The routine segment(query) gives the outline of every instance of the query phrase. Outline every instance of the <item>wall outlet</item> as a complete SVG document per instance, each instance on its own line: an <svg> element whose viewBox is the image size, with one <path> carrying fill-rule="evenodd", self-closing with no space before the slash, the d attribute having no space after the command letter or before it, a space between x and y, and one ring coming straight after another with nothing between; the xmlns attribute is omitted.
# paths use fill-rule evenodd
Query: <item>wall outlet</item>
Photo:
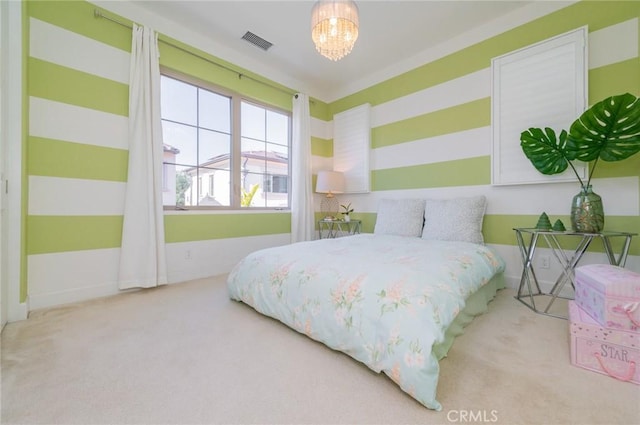
<svg viewBox="0 0 640 425"><path fill-rule="evenodd" d="M545 269L549 269L550 267L550 257L547 255L544 255L540 256L540 268Z"/></svg>
<svg viewBox="0 0 640 425"><path fill-rule="evenodd" d="M187 260L191 260L192 258L192 253L190 249L189 249L185 251L185 259Z"/></svg>

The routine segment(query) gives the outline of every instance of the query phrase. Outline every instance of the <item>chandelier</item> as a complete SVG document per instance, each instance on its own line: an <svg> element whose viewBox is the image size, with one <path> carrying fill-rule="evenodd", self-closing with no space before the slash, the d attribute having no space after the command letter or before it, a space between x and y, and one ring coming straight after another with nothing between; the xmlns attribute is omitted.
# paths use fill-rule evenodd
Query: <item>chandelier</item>
<svg viewBox="0 0 640 425"><path fill-rule="evenodd" d="M311 26L312 30L312 38L318 52L322 55L331 60L336 61L350 53L358 37L358 8L354 1L350 0L319 0L314 6L312 12Z"/></svg>

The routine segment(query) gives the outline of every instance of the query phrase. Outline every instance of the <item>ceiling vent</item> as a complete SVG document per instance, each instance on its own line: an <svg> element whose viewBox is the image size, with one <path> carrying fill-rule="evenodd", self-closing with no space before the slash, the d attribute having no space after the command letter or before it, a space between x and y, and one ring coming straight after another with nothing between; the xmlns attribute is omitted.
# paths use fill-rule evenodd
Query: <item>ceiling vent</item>
<svg viewBox="0 0 640 425"><path fill-rule="evenodd" d="M273 44L253 33L249 31L247 31L243 36L242 38L255 46L256 46L266 51L271 47L273 46Z"/></svg>

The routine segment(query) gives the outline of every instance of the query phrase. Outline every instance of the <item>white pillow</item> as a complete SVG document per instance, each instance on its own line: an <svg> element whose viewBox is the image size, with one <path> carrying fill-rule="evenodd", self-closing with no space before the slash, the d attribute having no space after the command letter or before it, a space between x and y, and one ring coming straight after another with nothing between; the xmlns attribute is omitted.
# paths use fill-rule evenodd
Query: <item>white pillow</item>
<svg viewBox="0 0 640 425"><path fill-rule="evenodd" d="M402 199L398 200L388 199L382 199L379 204L374 232L374 234L381 234L420 237L422 232L424 216L425 201L421 199Z"/></svg>
<svg viewBox="0 0 640 425"><path fill-rule="evenodd" d="M462 241L483 244L484 242L482 231L483 218L486 208L486 200L485 196L478 196L474 197L447 199L442 200L430 199L426 199L424 219L424 228L422 234L423 239L454 241Z"/></svg>

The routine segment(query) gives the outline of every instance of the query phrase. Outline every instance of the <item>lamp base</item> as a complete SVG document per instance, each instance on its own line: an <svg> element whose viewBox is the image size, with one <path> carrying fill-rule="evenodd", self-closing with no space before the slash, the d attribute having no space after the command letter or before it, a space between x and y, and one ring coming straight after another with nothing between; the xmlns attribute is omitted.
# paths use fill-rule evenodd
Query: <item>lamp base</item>
<svg viewBox="0 0 640 425"><path fill-rule="evenodd" d="M331 196L327 195L326 197L322 199L321 204L321 211L324 216L324 220L336 220L336 216L338 212L339 208L339 203L336 197L331 194Z"/></svg>

